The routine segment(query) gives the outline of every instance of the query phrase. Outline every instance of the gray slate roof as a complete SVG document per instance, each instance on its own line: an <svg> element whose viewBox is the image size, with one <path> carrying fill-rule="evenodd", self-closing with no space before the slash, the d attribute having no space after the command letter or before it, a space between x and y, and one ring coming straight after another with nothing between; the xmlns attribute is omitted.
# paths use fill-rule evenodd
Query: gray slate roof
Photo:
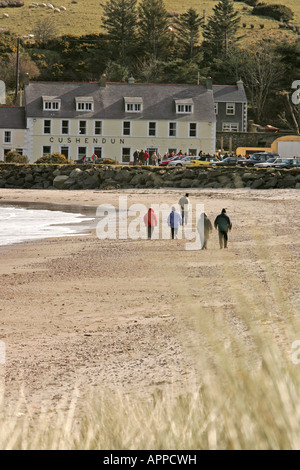
<svg viewBox="0 0 300 470"><path fill-rule="evenodd" d="M24 129L26 128L25 117L25 111L24 107L12 107L0 106L0 128L3 129Z"/></svg>
<svg viewBox="0 0 300 470"><path fill-rule="evenodd" d="M216 119L214 111L213 95L211 90L207 90L206 87L196 85L148 84L109 83L101 87L99 83L51 82L30 82L25 89L25 104L27 117L58 118L109 119L154 120L207 121L214 122ZM141 97L143 101L143 111L139 113L125 113L124 98ZM176 114L175 100L181 100L193 98L194 114ZM51 96L61 99L61 111L43 111L42 96ZM94 97L94 111L76 111L75 104L75 97Z"/></svg>
<svg viewBox="0 0 300 470"><path fill-rule="evenodd" d="M236 85L213 85L212 88L215 102L247 102L247 97L244 88L243 84L240 80Z"/></svg>

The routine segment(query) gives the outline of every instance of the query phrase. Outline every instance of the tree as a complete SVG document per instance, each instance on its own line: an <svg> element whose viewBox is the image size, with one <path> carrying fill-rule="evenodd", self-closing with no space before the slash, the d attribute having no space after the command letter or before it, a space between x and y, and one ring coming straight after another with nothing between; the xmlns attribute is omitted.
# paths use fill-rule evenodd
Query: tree
<svg viewBox="0 0 300 470"><path fill-rule="evenodd" d="M116 43L118 48L121 47L121 56L122 62L124 62L130 41L134 40L137 21L136 2L138 0L110 0L106 3L101 5L103 9L102 27L106 29L108 38Z"/></svg>
<svg viewBox="0 0 300 470"><path fill-rule="evenodd" d="M167 47L170 43L172 39L171 35L171 31L169 28L169 21L167 12L164 5L163 0L142 0L138 8L138 31L139 37L143 50L155 60L159 58L163 58L164 55L167 56Z"/></svg>
<svg viewBox="0 0 300 470"><path fill-rule="evenodd" d="M240 18L238 11L234 11L234 4L229 0L221 0L213 9L213 14L209 19L207 24L204 28L203 33L204 40L203 45L206 60L211 60L214 58L227 57L229 49L229 47L236 43L241 38L236 36L239 28Z"/></svg>
<svg viewBox="0 0 300 470"><path fill-rule="evenodd" d="M186 12L180 15L176 22L176 34L179 41L183 43L185 48L188 52L189 59L193 57L195 47L200 39L200 27L203 26L203 19L197 13L195 9L189 8Z"/></svg>
<svg viewBox="0 0 300 470"><path fill-rule="evenodd" d="M295 90L291 89L293 81L300 78L300 41L297 37L293 42L288 41L284 42L277 42L275 51L279 54L281 66L284 68L285 73L283 74L279 83L280 90L278 93L278 97L277 101L279 102L278 106L280 110L278 118L279 117L280 124L286 128L293 129L297 135L300 135L300 109L299 104L293 102L292 96Z"/></svg>
<svg viewBox="0 0 300 470"><path fill-rule="evenodd" d="M48 41L58 36L58 32L56 24L55 19L51 17L45 17L47 18L42 18L36 21L34 25L33 31L35 38L35 40L39 41L44 42Z"/></svg>
<svg viewBox="0 0 300 470"><path fill-rule="evenodd" d="M0 68L2 80L4 80L8 88L14 88L16 80L16 71L17 53L12 53L6 61L0 60ZM30 58L26 53L21 53L19 57L19 82L22 87L24 82L25 74L28 74L31 79L38 78L40 73L38 68L34 62Z"/></svg>
<svg viewBox="0 0 300 470"><path fill-rule="evenodd" d="M274 47L264 40L261 44L254 45L250 48L241 51L241 56L243 67L241 67L241 78L245 84L247 96L254 111L254 116L258 123L261 122L262 118L268 113L265 112L267 102L272 96L277 88L277 85L281 78L284 72ZM273 106L273 114L272 119L276 119L276 113Z"/></svg>

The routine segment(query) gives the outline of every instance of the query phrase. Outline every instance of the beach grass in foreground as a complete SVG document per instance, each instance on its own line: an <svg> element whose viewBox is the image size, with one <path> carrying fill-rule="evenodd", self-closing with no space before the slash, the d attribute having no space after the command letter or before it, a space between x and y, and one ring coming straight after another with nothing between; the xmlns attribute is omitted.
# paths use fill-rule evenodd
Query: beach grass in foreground
<svg viewBox="0 0 300 470"><path fill-rule="evenodd" d="M239 273L226 269L226 278L231 280L232 296L235 300L234 317L244 334L240 336L229 324L226 314L208 317L204 308L196 307L187 288L181 318L182 330L180 335L183 346L194 362L196 374L200 380L200 385L187 384L186 390L179 394L175 384L154 393L150 399L119 393L87 394L84 409L77 413L78 390L74 389L73 398L67 403L62 400L55 411L55 419L49 419L48 410L36 416L32 416L32 410L19 413L17 407L13 419L2 414L0 420L0 449L71 449L149 450L232 449L298 449L300 445L299 427L300 421L299 395L300 379L297 351L285 347L291 344L296 332L300 332L297 314L289 302L287 293L282 291L262 239L257 235L257 249L269 287L269 292L256 291L245 292L238 287ZM259 297L271 294L276 303L274 310L280 321L272 324L269 309ZM285 338L284 342L273 340L277 337ZM20 410L24 406L20 397Z"/></svg>

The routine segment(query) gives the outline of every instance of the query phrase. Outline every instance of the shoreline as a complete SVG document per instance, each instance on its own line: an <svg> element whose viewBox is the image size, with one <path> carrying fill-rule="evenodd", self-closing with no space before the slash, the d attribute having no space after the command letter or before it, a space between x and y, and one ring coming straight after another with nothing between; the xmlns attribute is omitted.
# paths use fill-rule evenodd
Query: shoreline
<svg viewBox="0 0 300 470"><path fill-rule="evenodd" d="M83 235L92 230L95 223L95 208L90 206L83 206L48 202L36 201L17 201L5 199L7 200L0 200L0 210L2 206L4 209L11 208L14 214L13 218L4 216L2 223L5 228L1 235L0 242L0 247L8 246L23 243L29 243L37 241L46 240L50 238L60 238ZM12 230L14 224L16 229L16 235L10 236L9 230L5 225L5 220L9 220L9 226ZM38 212L45 222L40 224ZM33 223L31 234L27 231ZM23 232L23 236L19 236L18 231ZM67 214L72 214L75 216L70 218ZM7 237L2 236L3 232L7 234ZM50 215L51 212L55 212L55 216ZM27 218L26 210L30 211ZM38 216L34 215L36 210Z"/></svg>
<svg viewBox="0 0 300 470"><path fill-rule="evenodd" d="M74 204L64 204L57 202L53 202L47 201L47 202L31 200L20 200L0 199L0 206L11 206L25 208L32 208L36 210L46 210L66 212L79 213L88 217L94 215L95 208L94 206Z"/></svg>
<svg viewBox="0 0 300 470"><path fill-rule="evenodd" d="M217 233L212 233L206 251L185 251L185 240L99 240L93 230L88 235L57 238L5 246L0 251L1 308L0 339L6 344L5 385L5 405L13 414L23 386L26 405L33 413L45 409L54 409L64 399L69 400L77 386L81 397L90 391L123 393L147 399L156 391L172 389L175 394L200 385L201 377L191 345L199 340L190 324L194 311L208 321L215 321L219 316L226 317L231 331L241 337L249 348L249 334L239 319L236 292L242 291L254 308L268 311L266 327L272 338L289 352L290 347L275 299L272 284L276 281L287 297L282 299L297 312L300 306L299 290L299 253L298 228L295 220L300 200L300 193L293 190L255 191L247 190L197 191L190 190L190 199L192 203L205 201L205 209L212 221L222 208L226 207L233 223L228 251L218 249ZM0 190L0 203L6 200L73 205L74 199L95 209L100 204L118 204L119 195L128 195L128 204L143 203L147 207L155 203L176 203L186 190L84 191ZM272 265L273 281L268 270Z"/></svg>

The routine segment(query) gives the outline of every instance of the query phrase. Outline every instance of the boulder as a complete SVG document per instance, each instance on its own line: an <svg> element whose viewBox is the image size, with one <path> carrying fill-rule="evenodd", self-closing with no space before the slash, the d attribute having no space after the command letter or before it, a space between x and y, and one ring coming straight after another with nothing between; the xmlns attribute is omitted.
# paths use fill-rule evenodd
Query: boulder
<svg viewBox="0 0 300 470"><path fill-rule="evenodd" d="M53 186L57 189L62 189L64 185L64 184L68 179L69 177L66 175L58 175L54 178L53 182Z"/></svg>
<svg viewBox="0 0 300 470"><path fill-rule="evenodd" d="M185 170L182 175L183 178L192 179L194 179L195 175L195 171L192 169L188 169L190 168L186 169Z"/></svg>
<svg viewBox="0 0 300 470"><path fill-rule="evenodd" d="M269 179L268 179L264 185L264 188L267 189L275 188L278 182L278 178L275 176L273 176Z"/></svg>
<svg viewBox="0 0 300 470"><path fill-rule="evenodd" d="M72 170L69 176L70 178L75 180L82 174L82 170L79 168L74 168L76 169Z"/></svg>
<svg viewBox="0 0 300 470"><path fill-rule="evenodd" d="M182 188L187 188L191 187L192 182L191 179L183 178L180 182L178 181L176 182L180 184L178 186Z"/></svg>
<svg viewBox="0 0 300 470"><path fill-rule="evenodd" d="M264 182L264 179L262 178L257 178L259 179L255 179L251 185L251 189L257 189L263 186Z"/></svg>
<svg viewBox="0 0 300 470"><path fill-rule="evenodd" d="M122 184L123 183L127 183L131 180L133 175L132 174L128 169L124 169L124 170L117 171L114 179Z"/></svg>
<svg viewBox="0 0 300 470"><path fill-rule="evenodd" d="M144 174L138 173L134 175L130 182L130 184L134 186L144 184L145 182L145 178Z"/></svg>
<svg viewBox="0 0 300 470"><path fill-rule="evenodd" d="M63 184L63 188L61 189L70 189L71 185L72 186L76 183L76 179L75 178L71 178L69 177Z"/></svg>
<svg viewBox="0 0 300 470"><path fill-rule="evenodd" d="M100 180L97 174L92 174L94 175L91 175L82 182L83 184L83 189L93 189L98 188L100 184Z"/></svg>

